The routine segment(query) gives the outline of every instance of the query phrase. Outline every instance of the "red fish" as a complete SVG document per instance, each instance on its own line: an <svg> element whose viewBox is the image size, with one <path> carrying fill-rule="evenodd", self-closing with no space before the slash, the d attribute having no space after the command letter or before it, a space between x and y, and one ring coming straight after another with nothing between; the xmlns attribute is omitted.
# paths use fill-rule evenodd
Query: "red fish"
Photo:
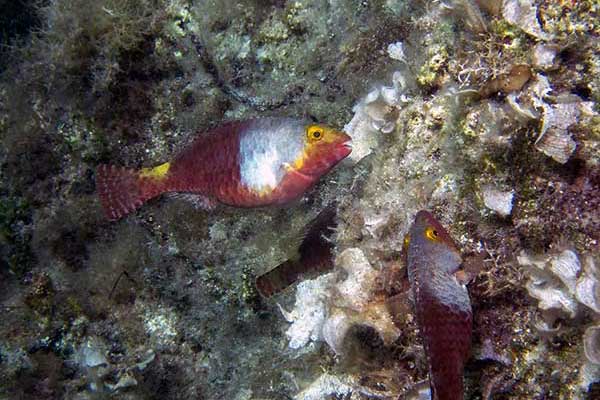
<svg viewBox="0 0 600 400"><path fill-rule="evenodd" d="M171 162L164 163L156 167L136 170L105 165L99 166L96 176L96 184L101 202L108 219L116 220L137 209L145 202L166 192L184 192L196 194L207 209L219 203L240 207L255 207L287 203L301 196L340 161L350 154L350 137L344 133L325 126L289 118L261 118L251 120L228 123L200 136Z"/></svg>
<svg viewBox="0 0 600 400"><path fill-rule="evenodd" d="M456 275L462 262L461 257L456 245L447 232L428 211L420 211L416 216L404 243L409 279L413 297L418 326L423 339L424 347L429 364L429 377L433 400L454 400L463 399L463 369L470 352L472 328L472 312L469 296L465 285L460 282Z"/></svg>

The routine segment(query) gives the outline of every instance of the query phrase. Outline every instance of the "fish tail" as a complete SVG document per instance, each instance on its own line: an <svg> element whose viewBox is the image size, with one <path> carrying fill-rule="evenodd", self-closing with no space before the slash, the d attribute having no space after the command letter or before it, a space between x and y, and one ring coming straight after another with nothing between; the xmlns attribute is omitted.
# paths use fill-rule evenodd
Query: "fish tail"
<svg viewBox="0 0 600 400"><path fill-rule="evenodd" d="M117 220L137 209L145 202L150 199L157 196L166 191L166 173L168 170L168 163L166 163L154 168L138 171L131 169L107 165L100 165L97 170L96 175L96 185L100 200L107 218L112 221Z"/></svg>

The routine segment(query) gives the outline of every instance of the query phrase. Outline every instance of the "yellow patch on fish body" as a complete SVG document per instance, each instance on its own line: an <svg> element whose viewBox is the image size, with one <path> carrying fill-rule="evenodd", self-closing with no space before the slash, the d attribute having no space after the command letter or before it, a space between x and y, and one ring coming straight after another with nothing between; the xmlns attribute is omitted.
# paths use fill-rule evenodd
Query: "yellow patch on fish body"
<svg viewBox="0 0 600 400"><path fill-rule="evenodd" d="M142 168L139 174L139 178L147 178L160 179L164 178L167 174L170 168L170 164L171 163L167 162L152 168Z"/></svg>

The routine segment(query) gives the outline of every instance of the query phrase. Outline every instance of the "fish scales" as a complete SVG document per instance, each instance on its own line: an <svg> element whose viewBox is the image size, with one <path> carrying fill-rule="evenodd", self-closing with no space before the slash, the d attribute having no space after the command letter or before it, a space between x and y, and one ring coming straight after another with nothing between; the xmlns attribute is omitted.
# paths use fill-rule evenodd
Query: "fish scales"
<svg viewBox="0 0 600 400"><path fill-rule="evenodd" d="M417 322L422 332L424 347L430 367L430 380L434 399L442 400L463 399L463 375L464 363L468 359L471 342L471 334L472 318L470 312L458 312L455 308L442 304L433 296L429 297L429 293L422 293L418 302L426 305L419 308Z"/></svg>
<svg viewBox="0 0 600 400"><path fill-rule="evenodd" d="M255 207L285 204L299 197L313 186L318 180L351 152L349 145L350 136L329 127L291 118L261 118L252 120L227 123L205 134L199 136L173 160L155 167L136 170L105 165L99 166L96 176L97 190L107 217L111 220L116 220L133 211L150 199L167 192L183 192L196 194L207 209L218 203L239 207Z"/></svg>
<svg viewBox="0 0 600 400"><path fill-rule="evenodd" d="M239 122L232 122L224 125L211 131L209 135L204 135L199 137L176 157L171 164L169 171L170 176L165 183L170 191L181 192L200 193L219 192L227 198L235 197L236 192L240 191L239 155L238 146L240 133L246 124Z"/></svg>
<svg viewBox="0 0 600 400"><path fill-rule="evenodd" d="M464 365L469 356L471 346L472 324L472 311L466 287L458 281L455 275L461 264L460 254L455 244L446 231L432 215L425 211L419 211L405 241L405 251L410 285L412 290L417 320L429 366L430 383L433 400L455 400L464 398L463 379Z"/></svg>

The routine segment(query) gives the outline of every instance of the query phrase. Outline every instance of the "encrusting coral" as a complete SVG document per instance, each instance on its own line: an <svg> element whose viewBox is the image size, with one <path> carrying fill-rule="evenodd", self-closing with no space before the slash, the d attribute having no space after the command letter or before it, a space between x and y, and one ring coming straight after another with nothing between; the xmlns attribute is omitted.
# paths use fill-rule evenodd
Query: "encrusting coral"
<svg viewBox="0 0 600 400"><path fill-rule="evenodd" d="M538 300L538 308L542 311L541 320L536 324L536 328L547 337L552 337L561 334L560 323L556 321L560 319L572 320L587 313L591 314L592 324L585 331L578 351L584 354L580 367L577 390L571 394L574 398L583 398L583 393L588 391L591 384L600 381L600 361L597 357L599 344L597 334L599 326L592 325L600 323L600 275L593 255L580 256L572 250L568 249L554 254L535 256L528 255L524 252L517 258L520 265L527 268L528 281L525 287L531 296Z"/></svg>

